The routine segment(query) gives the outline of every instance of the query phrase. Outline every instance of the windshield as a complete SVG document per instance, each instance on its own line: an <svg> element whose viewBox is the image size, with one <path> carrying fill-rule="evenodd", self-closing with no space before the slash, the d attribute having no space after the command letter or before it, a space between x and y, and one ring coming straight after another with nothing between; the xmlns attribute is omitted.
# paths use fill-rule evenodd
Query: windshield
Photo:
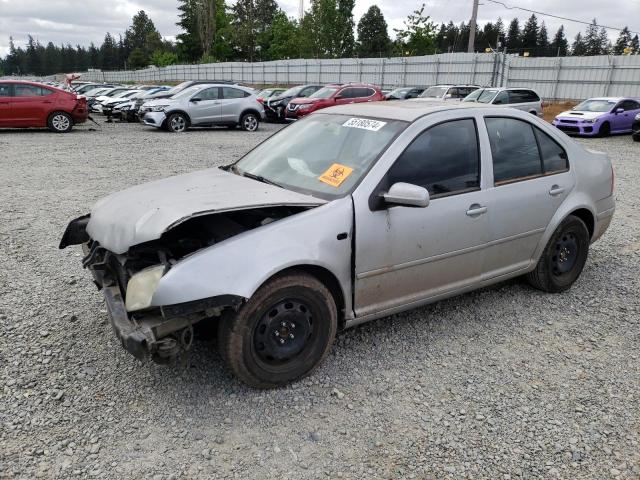
<svg viewBox="0 0 640 480"><path fill-rule="evenodd" d="M183 82L173 87L166 92L169 93L173 95L179 92L189 85L192 82L187 81L185 82Z"/></svg>
<svg viewBox="0 0 640 480"><path fill-rule="evenodd" d="M477 89L465 97L462 101L465 102L473 102L477 101L478 97L484 92L484 89Z"/></svg>
<svg viewBox="0 0 640 480"><path fill-rule="evenodd" d="M423 92L420 96L420 98L443 98L448 90L450 88L448 87L439 87L435 86L429 88Z"/></svg>
<svg viewBox="0 0 640 480"><path fill-rule="evenodd" d="M326 87L324 87L310 95L309 98L328 98L332 96L338 89L336 88Z"/></svg>
<svg viewBox="0 0 640 480"><path fill-rule="evenodd" d="M257 94L257 98L263 98L263 99L268 97L272 94L272 90L266 89L268 90L263 90Z"/></svg>
<svg viewBox="0 0 640 480"><path fill-rule="evenodd" d="M406 123L399 121L358 118L343 115L329 114L315 114L305 119L295 123L284 129L261 144L236 163L233 169L238 174L248 174L262 177L268 182L293 190L327 199L337 198L350 192L399 132L406 128Z"/></svg>
<svg viewBox="0 0 640 480"><path fill-rule="evenodd" d="M178 93L172 96L171 98L174 99L178 99L188 97L197 92L203 88L202 85L193 85L193 86L186 88ZM171 91L167 92L168 93Z"/></svg>
<svg viewBox="0 0 640 480"><path fill-rule="evenodd" d="M110 95L114 98L120 98L130 94L132 92L128 90L124 90L114 93L116 94Z"/></svg>
<svg viewBox="0 0 640 480"><path fill-rule="evenodd" d="M406 95L411 89L409 88L399 88L390 92L389 95L398 98L404 98Z"/></svg>
<svg viewBox="0 0 640 480"><path fill-rule="evenodd" d="M303 87L301 86L297 86L299 87L293 87L289 89L278 95L279 96L284 97L295 96L300 92Z"/></svg>
<svg viewBox="0 0 640 480"><path fill-rule="evenodd" d="M572 109L576 111L597 112L608 112L613 108L616 103L615 101L607 100L586 100Z"/></svg>
<svg viewBox="0 0 640 480"><path fill-rule="evenodd" d="M479 103L483 103L488 104L491 102L498 92L498 90L496 89L486 89L481 92L476 101Z"/></svg>
<svg viewBox="0 0 640 480"><path fill-rule="evenodd" d="M85 96L94 96L106 91L109 89L102 88L99 88L90 90L89 91L84 93Z"/></svg>

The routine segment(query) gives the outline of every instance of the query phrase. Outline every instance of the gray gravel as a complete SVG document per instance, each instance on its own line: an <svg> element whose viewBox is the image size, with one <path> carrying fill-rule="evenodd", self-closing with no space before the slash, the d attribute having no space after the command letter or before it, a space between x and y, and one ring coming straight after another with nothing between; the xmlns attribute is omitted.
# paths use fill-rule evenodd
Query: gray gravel
<svg viewBox="0 0 640 480"><path fill-rule="evenodd" d="M172 135L139 125L107 124L95 132L84 126L65 136L41 131L0 133L0 478L201 478L318 479L322 478L515 479L577 479L640 478L640 274L640 146L627 136L580 141L610 153L616 168L618 209L611 229L594 247L580 281L568 292L560 295L543 294L516 280L340 333L330 356L310 379L276 391L252 391L228 374L211 343L199 341L187 363L170 367L142 364L123 351L111 332L102 299L79 264L79 249L57 250L57 244L68 220L88 211L92 203L106 194L140 182L229 162L278 129L266 124L255 134L219 129Z"/></svg>

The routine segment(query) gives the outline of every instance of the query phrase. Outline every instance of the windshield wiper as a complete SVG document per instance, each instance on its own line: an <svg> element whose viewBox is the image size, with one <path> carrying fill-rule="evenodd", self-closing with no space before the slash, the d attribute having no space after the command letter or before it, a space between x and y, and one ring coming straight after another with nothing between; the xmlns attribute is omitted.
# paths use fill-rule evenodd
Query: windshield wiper
<svg viewBox="0 0 640 480"><path fill-rule="evenodd" d="M231 168L235 171L234 172L242 176L267 184L279 187L280 188L284 188L283 186L277 183L263 177L263 176L250 173L246 171L240 173L235 165Z"/></svg>

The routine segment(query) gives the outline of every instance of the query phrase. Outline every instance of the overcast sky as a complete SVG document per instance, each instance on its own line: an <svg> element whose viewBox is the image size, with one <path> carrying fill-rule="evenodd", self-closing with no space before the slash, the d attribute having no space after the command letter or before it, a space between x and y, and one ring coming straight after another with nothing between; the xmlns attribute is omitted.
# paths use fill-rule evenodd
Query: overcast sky
<svg viewBox="0 0 640 480"><path fill-rule="evenodd" d="M64 43L87 45L91 42L100 44L107 31L117 35L124 32L136 12L142 8L149 14L162 35L166 38L173 38L177 33L177 0L0 0L0 55L4 56L8 50L9 35L13 37L17 45L24 45L28 34L32 35L45 45L49 40L57 44ZM566 17L589 21L595 17L600 24L615 27L629 26L631 30L640 31L640 0L502 0L509 6L517 6ZM390 33L393 37L393 28L401 27L406 16L421 5L422 1L398 0L356 0L354 15L356 23L371 4L377 4L382 10L389 24ZM457 23L470 20L472 0L428 0L426 11L435 22L447 22L451 20ZM524 19L531 14L517 10L508 10L487 0L481 0L478 17L480 23L494 21L501 16L506 23L514 17ZM539 16L547 25L551 37L562 22L570 39L579 31L583 31L587 26L543 16ZM280 5L290 16L297 16L299 0L279 0ZM614 41L618 32L609 31L610 36ZM305 8L309 7L310 0L305 0Z"/></svg>

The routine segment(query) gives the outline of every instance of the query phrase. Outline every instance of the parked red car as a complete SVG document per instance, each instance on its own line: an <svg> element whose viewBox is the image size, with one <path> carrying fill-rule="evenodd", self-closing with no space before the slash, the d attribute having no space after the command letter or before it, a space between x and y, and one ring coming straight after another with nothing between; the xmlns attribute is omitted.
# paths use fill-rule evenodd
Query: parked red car
<svg viewBox="0 0 640 480"><path fill-rule="evenodd" d="M327 85L306 98L297 98L288 103L286 114L286 119L289 121L297 120L314 111L336 105L345 104L378 101L384 100L384 96L379 87L370 84L358 83L350 83L348 84L333 84Z"/></svg>
<svg viewBox="0 0 640 480"><path fill-rule="evenodd" d="M0 128L48 127L52 131L58 133L65 133L70 131L75 124L86 122L88 115L86 98L64 90L32 82L18 81L8 80L10 81L0 81Z"/></svg>

